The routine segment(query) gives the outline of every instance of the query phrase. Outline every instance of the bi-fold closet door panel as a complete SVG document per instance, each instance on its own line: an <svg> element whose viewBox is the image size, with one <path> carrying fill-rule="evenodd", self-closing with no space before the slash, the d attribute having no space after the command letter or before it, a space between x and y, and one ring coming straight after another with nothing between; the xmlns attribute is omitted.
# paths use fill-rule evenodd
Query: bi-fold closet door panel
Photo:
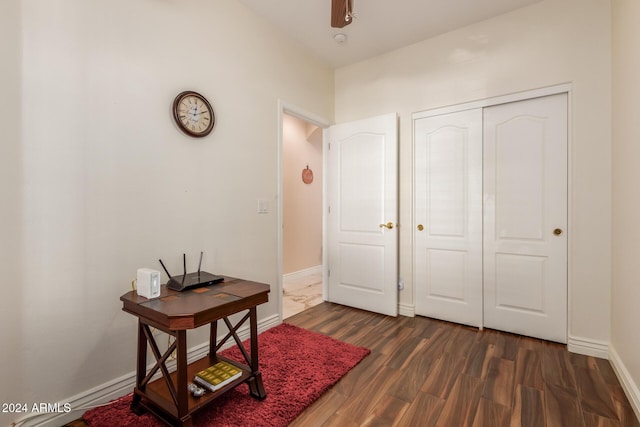
<svg viewBox="0 0 640 427"><path fill-rule="evenodd" d="M484 325L490 328L567 343L567 201L568 197L567 156L567 94L559 94L485 108L483 120L484 128Z"/></svg>
<svg viewBox="0 0 640 427"><path fill-rule="evenodd" d="M567 338L567 94L559 94L482 108L420 118L414 120L414 277L416 314L476 326L482 326L562 342Z"/></svg>
<svg viewBox="0 0 640 427"><path fill-rule="evenodd" d="M417 119L414 125L414 153L415 157L414 180L414 221L414 261L416 314L427 316L474 326L482 326L482 109L477 109Z"/></svg>

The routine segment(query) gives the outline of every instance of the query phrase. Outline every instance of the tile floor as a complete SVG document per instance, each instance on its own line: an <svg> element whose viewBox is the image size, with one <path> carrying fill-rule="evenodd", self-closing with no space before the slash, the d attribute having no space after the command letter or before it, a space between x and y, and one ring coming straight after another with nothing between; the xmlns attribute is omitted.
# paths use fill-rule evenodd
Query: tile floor
<svg viewBox="0 0 640 427"><path fill-rule="evenodd" d="M315 273L302 277L298 277L294 279L283 278L283 320L316 305L322 302L322 273Z"/></svg>

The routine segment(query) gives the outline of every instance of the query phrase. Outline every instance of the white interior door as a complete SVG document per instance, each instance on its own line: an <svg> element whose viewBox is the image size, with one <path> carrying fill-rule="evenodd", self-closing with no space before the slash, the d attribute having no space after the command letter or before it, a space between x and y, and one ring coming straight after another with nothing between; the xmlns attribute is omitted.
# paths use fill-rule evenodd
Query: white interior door
<svg viewBox="0 0 640 427"><path fill-rule="evenodd" d="M414 282L416 293L415 304L416 314L479 327L482 323L482 108L417 119L414 123Z"/></svg>
<svg viewBox="0 0 640 427"><path fill-rule="evenodd" d="M398 295L397 285L398 271L397 191L397 118L396 113L333 126L329 130L329 147L327 159L327 198L328 206L327 225L329 293L329 301L397 317Z"/></svg>
<svg viewBox="0 0 640 427"><path fill-rule="evenodd" d="M561 94L489 107L484 110L484 321L486 327L567 343L567 94Z"/></svg>

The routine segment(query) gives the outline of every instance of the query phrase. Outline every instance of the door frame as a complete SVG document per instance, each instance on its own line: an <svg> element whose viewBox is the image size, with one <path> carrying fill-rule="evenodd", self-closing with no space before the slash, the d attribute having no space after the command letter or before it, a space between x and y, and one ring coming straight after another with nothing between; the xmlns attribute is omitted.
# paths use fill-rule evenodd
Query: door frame
<svg viewBox="0 0 640 427"><path fill-rule="evenodd" d="M567 337L568 347L571 343L571 328L572 298L572 246L572 217L573 213L571 201L573 197L572 180L572 83L565 83L556 85L479 100L455 105L416 112L412 114L412 130L414 121L423 118L467 110L487 107L563 93L567 93L567 214ZM415 240L413 236L417 225L415 219L415 188L412 188L411 212L412 222L412 253L415 253ZM411 158L413 162L415 155L415 135L412 134ZM415 300L416 296L415 283L412 285L412 299L415 312ZM412 281L415 274L415 267L412 262ZM483 315L480 330L484 325L484 315Z"/></svg>
<svg viewBox="0 0 640 427"><path fill-rule="evenodd" d="M283 117L285 113L315 125L322 129L323 133L322 140L322 154L323 170L326 170L327 156L326 151L327 131L330 125L329 121L322 117L281 99L277 99L277 193L276 197L277 201L277 264L276 268L277 274L276 296L278 303L278 314L279 322L283 321L283 283L282 279L283 273L283 155ZM323 211L322 218L322 288L323 300L328 300L328 283L326 279L327 260L326 211L326 174L322 173L322 207Z"/></svg>

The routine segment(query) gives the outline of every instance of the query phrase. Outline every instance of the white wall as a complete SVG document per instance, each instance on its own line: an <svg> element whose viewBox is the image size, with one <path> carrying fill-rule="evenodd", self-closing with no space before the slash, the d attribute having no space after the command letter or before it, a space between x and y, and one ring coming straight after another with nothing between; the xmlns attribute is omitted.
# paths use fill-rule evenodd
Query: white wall
<svg viewBox="0 0 640 427"><path fill-rule="evenodd" d="M573 85L571 118L571 151L570 155L572 191L570 203L570 342L585 347L581 351L605 353L610 336L611 216L610 212L611 194L611 119L609 113L611 105L611 47L610 2L600 0L547 0L531 6L337 70L336 75L336 123L397 111L400 118L400 222L401 226L400 245L400 272L406 286L400 297L401 306L413 306L412 259L412 146L411 113L419 111L569 82Z"/></svg>
<svg viewBox="0 0 640 427"><path fill-rule="evenodd" d="M180 271L183 251L194 269L200 251L204 251L203 270L277 284L277 103L280 98L325 117L333 117L333 73L235 0L152 0L93 2L82 0L4 0L0 9L3 45L1 90L12 102L8 116L1 114L2 170L3 210L0 225L3 280L2 315L3 334L1 376L3 402L57 402L135 370L136 320L121 311L120 295L130 290L137 267L159 268L158 258L165 260L169 270ZM213 134L200 140L182 135L173 123L170 108L175 95L188 88L203 93L213 105L217 119ZM277 314L279 293L271 292L269 303L259 309L260 319ZM257 215L257 199L270 201L270 214ZM203 332L188 343L191 348L206 338ZM2 414L0 421L4 426L13 417Z"/></svg>
<svg viewBox="0 0 640 427"><path fill-rule="evenodd" d="M638 161L640 157L640 83L638 79L640 72L640 3L636 0L614 0L613 6L613 211L612 335L611 340L612 360L621 375L634 404L637 415L640 419L640 341L638 330L640 323L640 285L640 265L637 258L640 253L640 200L638 196L638 184L640 180L640 169Z"/></svg>
<svg viewBox="0 0 640 427"><path fill-rule="evenodd" d="M20 183L22 172L22 156L20 144L21 123L20 74L21 68L20 57L20 0L6 0L0 2L0 92L1 96L0 109L0 195L1 199L0 216L0 276L2 281L0 301L0 326L1 335L0 354L0 402L11 402L20 396L13 393L14 385L19 383L21 373L26 367L20 364L16 365L17 355L23 345L22 340L22 333L28 313L14 309L18 306L27 306L23 301L23 296L21 292L22 278L21 251L22 253L21 234L23 227ZM0 425L5 425L11 417L0 412Z"/></svg>
<svg viewBox="0 0 640 427"><path fill-rule="evenodd" d="M283 274L293 273L322 265L322 217L323 186L322 129L291 115L283 114L283 161L282 165L283 187ZM313 182L309 184L304 183L301 176L302 172L307 166L313 171Z"/></svg>

